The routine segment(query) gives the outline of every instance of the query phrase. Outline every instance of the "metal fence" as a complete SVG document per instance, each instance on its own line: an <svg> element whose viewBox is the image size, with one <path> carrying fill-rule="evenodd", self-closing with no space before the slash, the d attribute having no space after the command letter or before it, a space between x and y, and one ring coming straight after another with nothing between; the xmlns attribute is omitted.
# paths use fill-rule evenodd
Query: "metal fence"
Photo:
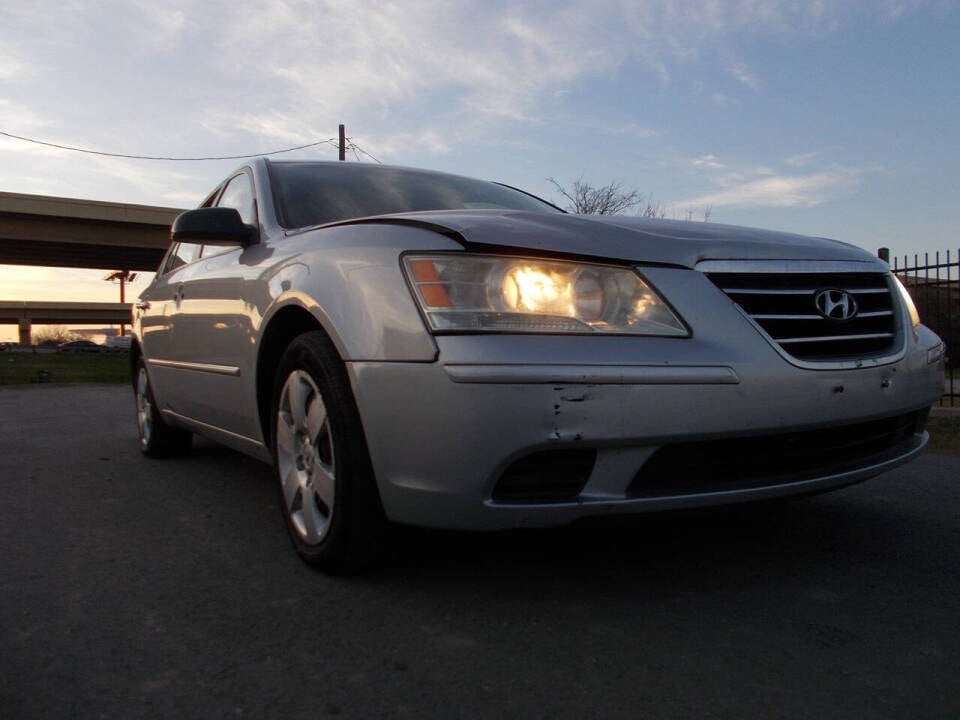
<svg viewBox="0 0 960 720"><path fill-rule="evenodd" d="M880 257L890 262L892 271L897 275L909 291L920 314L922 322L940 335L947 345L947 374L941 406L960 407L960 363L950 360L950 355L960 353L960 250L953 256L949 250L943 255L939 252L934 253L914 254L911 261L910 256L894 257L891 262L888 254L881 248Z"/></svg>

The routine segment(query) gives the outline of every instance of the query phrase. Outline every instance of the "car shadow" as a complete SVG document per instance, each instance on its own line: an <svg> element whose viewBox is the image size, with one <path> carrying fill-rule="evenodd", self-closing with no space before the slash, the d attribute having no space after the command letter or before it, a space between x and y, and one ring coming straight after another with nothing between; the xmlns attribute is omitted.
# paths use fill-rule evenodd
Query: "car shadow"
<svg viewBox="0 0 960 720"><path fill-rule="evenodd" d="M930 518L903 496L901 483L892 477L817 496L701 509L591 518L560 527L484 532L434 530L395 525L390 529L385 552L374 566L355 576L334 579L316 572L315 581L368 584L400 591L414 587L457 594L484 582L505 590L594 585L671 588L789 583L797 578L842 577L846 574L890 575L907 581L913 567L930 567L942 561L943 528L930 525ZM216 444L199 439L188 459L194 490L199 479L212 499L233 498L225 522L236 526L237 547L254 565L274 563L281 553L293 560L291 583L309 583L310 567L295 561L277 507L271 468Z"/></svg>
<svg viewBox="0 0 960 720"><path fill-rule="evenodd" d="M404 527L394 528L389 551L369 577L371 582L388 584L403 579L435 584L493 582L502 587L559 586L598 584L680 587L722 586L731 583L751 584L764 577L763 583L799 577L839 576L868 567L873 571L904 561L904 549L889 538L906 536L921 541L927 530L921 520L890 505L878 508L868 495L854 489L817 497L689 511L675 511L583 520L565 527L480 533L429 530ZM935 562L936 537L914 544L909 551L921 563Z"/></svg>

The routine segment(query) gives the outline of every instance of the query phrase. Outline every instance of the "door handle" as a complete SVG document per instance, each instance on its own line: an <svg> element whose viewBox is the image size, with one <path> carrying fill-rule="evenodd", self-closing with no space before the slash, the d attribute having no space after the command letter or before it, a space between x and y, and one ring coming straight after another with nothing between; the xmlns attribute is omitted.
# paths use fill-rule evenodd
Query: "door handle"
<svg viewBox="0 0 960 720"><path fill-rule="evenodd" d="M182 285L177 288L174 298L175 305L179 307L184 297L184 291Z"/></svg>

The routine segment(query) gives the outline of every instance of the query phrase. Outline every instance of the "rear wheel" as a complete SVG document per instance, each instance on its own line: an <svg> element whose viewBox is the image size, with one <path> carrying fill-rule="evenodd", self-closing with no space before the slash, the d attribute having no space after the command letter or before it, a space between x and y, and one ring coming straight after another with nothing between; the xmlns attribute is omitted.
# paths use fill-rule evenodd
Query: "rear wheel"
<svg viewBox="0 0 960 720"><path fill-rule="evenodd" d="M139 358L134 385L137 420L141 451L146 455L152 457L167 457L185 454L190 450L192 443L192 433L169 425L163 420L155 401L144 359Z"/></svg>
<svg viewBox="0 0 960 720"><path fill-rule="evenodd" d="M374 559L379 549L386 525L360 420L342 361L327 337L320 331L299 336L284 353L275 381L272 420L273 451L281 506L290 537L299 555L306 561L327 572L344 573L361 569Z"/></svg>

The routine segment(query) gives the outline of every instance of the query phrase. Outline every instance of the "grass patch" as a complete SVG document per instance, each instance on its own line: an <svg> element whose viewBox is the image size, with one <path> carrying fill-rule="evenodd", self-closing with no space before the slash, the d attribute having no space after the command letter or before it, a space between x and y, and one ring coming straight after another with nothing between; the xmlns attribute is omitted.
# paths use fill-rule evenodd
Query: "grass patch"
<svg viewBox="0 0 960 720"><path fill-rule="evenodd" d="M54 353L6 352L0 354L0 385L16 385L36 383L41 371L49 372L49 381L55 383L130 383L129 354L124 352L84 353Z"/></svg>
<svg viewBox="0 0 960 720"><path fill-rule="evenodd" d="M930 416L927 425L927 429L930 434L930 441L926 448L928 452L940 454L960 455L960 416Z"/></svg>

